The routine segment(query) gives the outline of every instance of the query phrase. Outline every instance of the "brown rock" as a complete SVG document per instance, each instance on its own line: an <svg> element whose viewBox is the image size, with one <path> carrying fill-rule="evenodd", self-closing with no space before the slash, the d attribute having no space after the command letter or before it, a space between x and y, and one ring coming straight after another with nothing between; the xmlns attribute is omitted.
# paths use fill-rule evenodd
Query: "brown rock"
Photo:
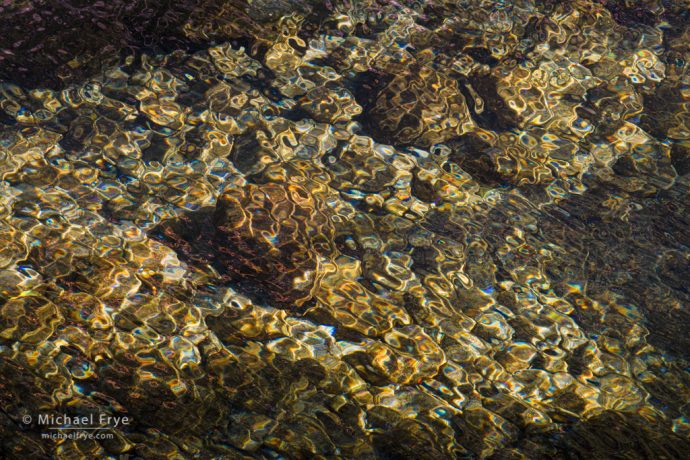
<svg viewBox="0 0 690 460"><path fill-rule="evenodd" d="M288 183L267 183L263 184L249 184L242 189L229 191L219 199L214 216L216 231L214 239L217 249L220 264L232 275L250 278L257 281L268 291L275 302L279 304L293 303L300 305L310 298L319 276L319 258L330 251L334 229L329 217L313 194L305 186Z"/></svg>

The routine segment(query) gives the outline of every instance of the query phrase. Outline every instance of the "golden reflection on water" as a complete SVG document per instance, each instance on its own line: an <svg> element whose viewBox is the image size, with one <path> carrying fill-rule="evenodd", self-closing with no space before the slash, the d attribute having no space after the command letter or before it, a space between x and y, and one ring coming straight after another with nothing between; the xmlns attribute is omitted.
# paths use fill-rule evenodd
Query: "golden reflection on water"
<svg viewBox="0 0 690 460"><path fill-rule="evenodd" d="M148 458L552 458L570 455L680 458L688 447L688 293L685 281L690 271L687 207L690 102L686 24L672 32L662 2L644 2L657 27L619 20L626 9L584 0L558 5L516 2L501 6L485 1L417 3L335 2L317 15L309 6L266 18L258 6L247 14L266 23L250 29L256 50L230 43L238 30L221 10L208 18L192 16L183 30L196 39L207 34L226 39L199 50L141 53L61 89L35 88L7 81L1 83L0 174L0 379L3 454L11 458L114 458L122 453ZM135 425L109 429L109 440L42 440L39 426L12 427L23 414L102 413L131 415Z"/></svg>

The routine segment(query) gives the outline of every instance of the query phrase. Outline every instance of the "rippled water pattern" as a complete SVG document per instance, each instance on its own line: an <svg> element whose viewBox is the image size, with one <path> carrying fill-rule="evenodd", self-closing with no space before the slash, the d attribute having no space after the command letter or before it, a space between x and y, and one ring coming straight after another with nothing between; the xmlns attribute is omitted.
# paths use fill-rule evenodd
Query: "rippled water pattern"
<svg viewBox="0 0 690 460"><path fill-rule="evenodd" d="M278 459L627 458L680 459L690 455L690 330L690 4L685 0L602 0L490 2L483 0L180 1L49 2L28 0L0 3L0 458ZM22 424L24 414L128 414L135 423L110 430L111 440L44 440L39 426Z"/></svg>

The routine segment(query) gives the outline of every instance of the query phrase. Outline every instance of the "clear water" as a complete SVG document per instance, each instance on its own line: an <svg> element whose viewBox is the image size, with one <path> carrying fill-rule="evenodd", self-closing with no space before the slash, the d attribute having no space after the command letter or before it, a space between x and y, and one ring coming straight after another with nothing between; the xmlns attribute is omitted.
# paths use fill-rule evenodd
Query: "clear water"
<svg viewBox="0 0 690 460"><path fill-rule="evenodd" d="M181 1L46 2L4 1L0 13L0 458L353 458L357 459L534 458L682 458L688 455L690 223L688 217L690 166L690 97L688 4L666 1L489 2L485 1Z"/></svg>

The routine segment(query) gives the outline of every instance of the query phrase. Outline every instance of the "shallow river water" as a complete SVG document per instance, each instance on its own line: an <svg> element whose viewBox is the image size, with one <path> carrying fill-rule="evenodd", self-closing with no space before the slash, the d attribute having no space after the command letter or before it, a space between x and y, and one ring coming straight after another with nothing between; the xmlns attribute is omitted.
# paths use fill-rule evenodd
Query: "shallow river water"
<svg viewBox="0 0 690 460"><path fill-rule="evenodd" d="M690 4L685 0L579 0L569 1L403 0L61 1L22 0L0 2L0 459L286 459L623 458L678 459L690 456Z"/></svg>

